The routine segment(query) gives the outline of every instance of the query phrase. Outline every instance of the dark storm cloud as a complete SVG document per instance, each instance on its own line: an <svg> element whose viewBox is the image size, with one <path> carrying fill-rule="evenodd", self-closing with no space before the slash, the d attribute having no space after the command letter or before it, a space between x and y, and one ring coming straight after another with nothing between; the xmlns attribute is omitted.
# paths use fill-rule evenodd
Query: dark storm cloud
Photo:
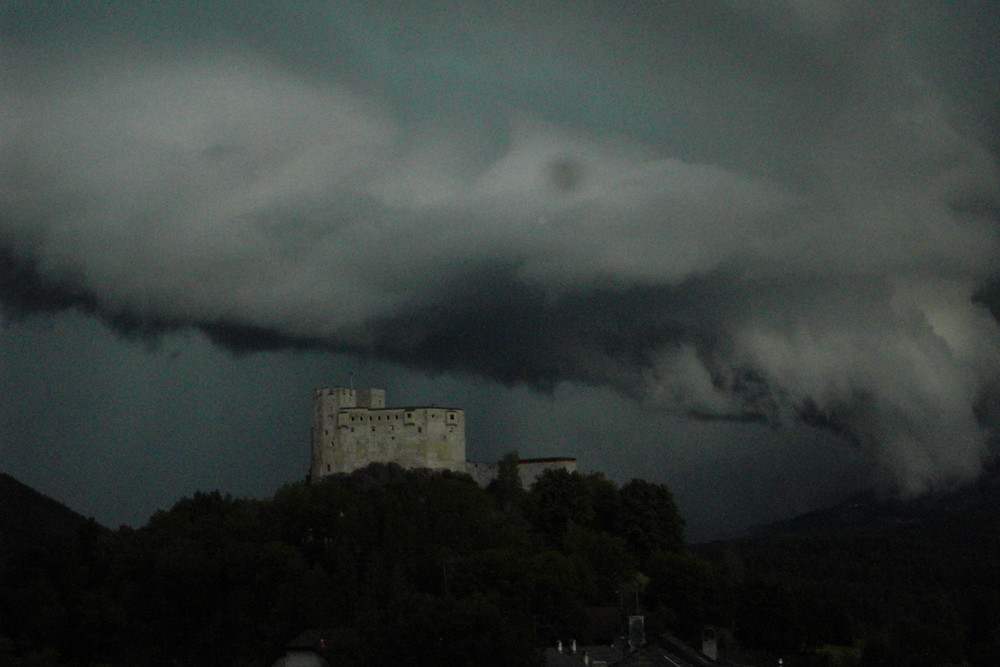
<svg viewBox="0 0 1000 667"><path fill-rule="evenodd" d="M0 285L12 310L79 305L134 333L193 325L234 350L313 345L370 354L420 367L454 370L547 389L567 380L613 387L648 403L699 417L785 422L800 417L832 429L875 455L896 484L912 491L977 473L989 441L983 422L1000 362L998 325L981 304L998 272L995 110L986 87L949 76L957 65L976 60L981 77L996 76L996 46L960 25L935 26L941 7L927 4L799 1L752 3L736 1L558 7L295 3L277 11L266 4L164 3L140 10L130 3L13 4L5 17L0 146ZM982 4L948 10L997 25ZM924 50L914 40L931 32L938 38Z"/></svg>

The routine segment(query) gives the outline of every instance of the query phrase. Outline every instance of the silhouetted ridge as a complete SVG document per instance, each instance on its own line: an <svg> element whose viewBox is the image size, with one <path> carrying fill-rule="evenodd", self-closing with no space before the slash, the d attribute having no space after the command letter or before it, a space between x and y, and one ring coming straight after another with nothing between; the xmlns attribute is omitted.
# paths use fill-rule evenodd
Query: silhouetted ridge
<svg viewBox="0 0 1000 667"><path fill-rule="evenodd" d="M35 490L4 473L0 472L0 555L0 567L4 566L14 554L24 549L42 544L73 539L81 525L87 522L86 518L53 499Z"/></svg>
<svg viewBox="0 0 1000 667"><path fill-rule="evenodd" d="M1000 545L1000 534L996 530L1000 525L1000 469L992 465L977 481L963 486L936 491L911 499L884 496L872 491L862 492L834 507L813 511L788 519L757 527L750 532L754 538L780 535L816 535L888 533L900 537L981 546L987 543Z"/></svg>

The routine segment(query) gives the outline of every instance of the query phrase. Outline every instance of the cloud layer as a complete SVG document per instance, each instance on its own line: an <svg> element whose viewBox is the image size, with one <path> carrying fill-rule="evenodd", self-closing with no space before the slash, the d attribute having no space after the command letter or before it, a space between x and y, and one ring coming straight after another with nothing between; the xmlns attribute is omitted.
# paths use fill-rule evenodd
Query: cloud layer
<svg viewBox="0 0 1000 667"><path fill-rule="evenodd" d="M970 37L968 24L937 26L942 9L933 3L794 2L748 3L736 0L623 7L608 3L545 10L421 4L410 8L294 3L276 15L256 6L203 3L152 13L111 2L48 14L28 6L10 10L1 55L10 65L0 78L0 252L0 293L10 312L79 305L132 332L194 326L233 348L315 345L369 353L417 367L451 370L545 388L566 380L610 386L653 405L709 419L806 420L874 453L891 483L910 492L975 475L988 451L1000 350L998 325L977 295L998 276L996 108L978 79L954 79L955 69L996 76L996 47ZM972 2L957 12L970 20L997 20ZM944 36L921 51L914 44L933 28Z"/></svg>

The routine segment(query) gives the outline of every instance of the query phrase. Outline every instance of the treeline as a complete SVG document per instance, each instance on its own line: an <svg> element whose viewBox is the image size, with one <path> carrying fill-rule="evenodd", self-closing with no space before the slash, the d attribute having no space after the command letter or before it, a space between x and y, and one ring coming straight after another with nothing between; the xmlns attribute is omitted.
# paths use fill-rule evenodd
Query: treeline
<svg viewBox="0 0 1000 667"><path fill-rule="evenodd" d="M593 633L589 607L640 607L653 617L699 626L703 621L678 604L677 581L709 574L702 563L686 553L682 521L666 486L635 480L619 487L598 474L548 472L528 491L518 484L515 459L507 458L498 479L485 491L466 475L403 470L397 466L376 464L354 474L333 476L318 484L292 484L265 500L238 499L216 493L198 493L153 516L143 528L109 531L92 522L82 528L74 543L36 547L11 560L0 582L0 665L268 665L283 653L284 644L306 629L322 628L334 664L530 665L540 662L540 648L558 639L588 641Z"/></svg>
<svg viewBox="0 0 1000 667"><path fill-rule="evenodd" d="M40 544L11 557L0 577L0 666L197 665L269 666L287 643L306 629L321 629L333 665L539 665L542 648L561 641L602 642L624 631L623 618L637 612L646 617L647 635L666 631L697 647L704 627L716 627L722 656L745 664L829 667L880 665L890 667L985 666L1000 664L1000 521L995 511L925 527L871 528L804 535L775 535L687 548L682 522L668 487L636 479L620 487L599 475L548 471L528 490L518 484L515 457L506 458L498 479L483 490L466 475L405 470L393 465L377 465L315 484L291 484L265 500L237 499L215 493L198 493L153 516L143 528L110 531L90 521L71 543Z"/></svg>
<svg viewBox="0 0 1000 667"><path fill-rule="evenodd" d="M837 667L853 665L895 667L1000 666L1000 533L997 512L955 516L917 524L889 524L830 532L772 535L700 546L696 552L710 562L724 588L735 594L731 604L720 609L719 624L736 630L747 659L765 657L758 664L772 664L775 656L797 654L783 663ZM770 623L746 624L754 613L770 618Z"/></svg>

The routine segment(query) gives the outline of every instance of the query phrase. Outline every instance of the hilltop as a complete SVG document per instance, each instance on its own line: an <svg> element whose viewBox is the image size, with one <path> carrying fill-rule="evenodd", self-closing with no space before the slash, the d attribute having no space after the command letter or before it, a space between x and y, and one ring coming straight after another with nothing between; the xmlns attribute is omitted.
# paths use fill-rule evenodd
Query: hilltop
<svg viewBox="0 0 1000 667"><path fill-rule="evenodd" d="M4 547L0 552L0 569L16 553L21 550L50 543L67 541L74 538L79 528L88 522L86 518L55 500L24 484L7 474L0 472L0 542Z"/></svg>

